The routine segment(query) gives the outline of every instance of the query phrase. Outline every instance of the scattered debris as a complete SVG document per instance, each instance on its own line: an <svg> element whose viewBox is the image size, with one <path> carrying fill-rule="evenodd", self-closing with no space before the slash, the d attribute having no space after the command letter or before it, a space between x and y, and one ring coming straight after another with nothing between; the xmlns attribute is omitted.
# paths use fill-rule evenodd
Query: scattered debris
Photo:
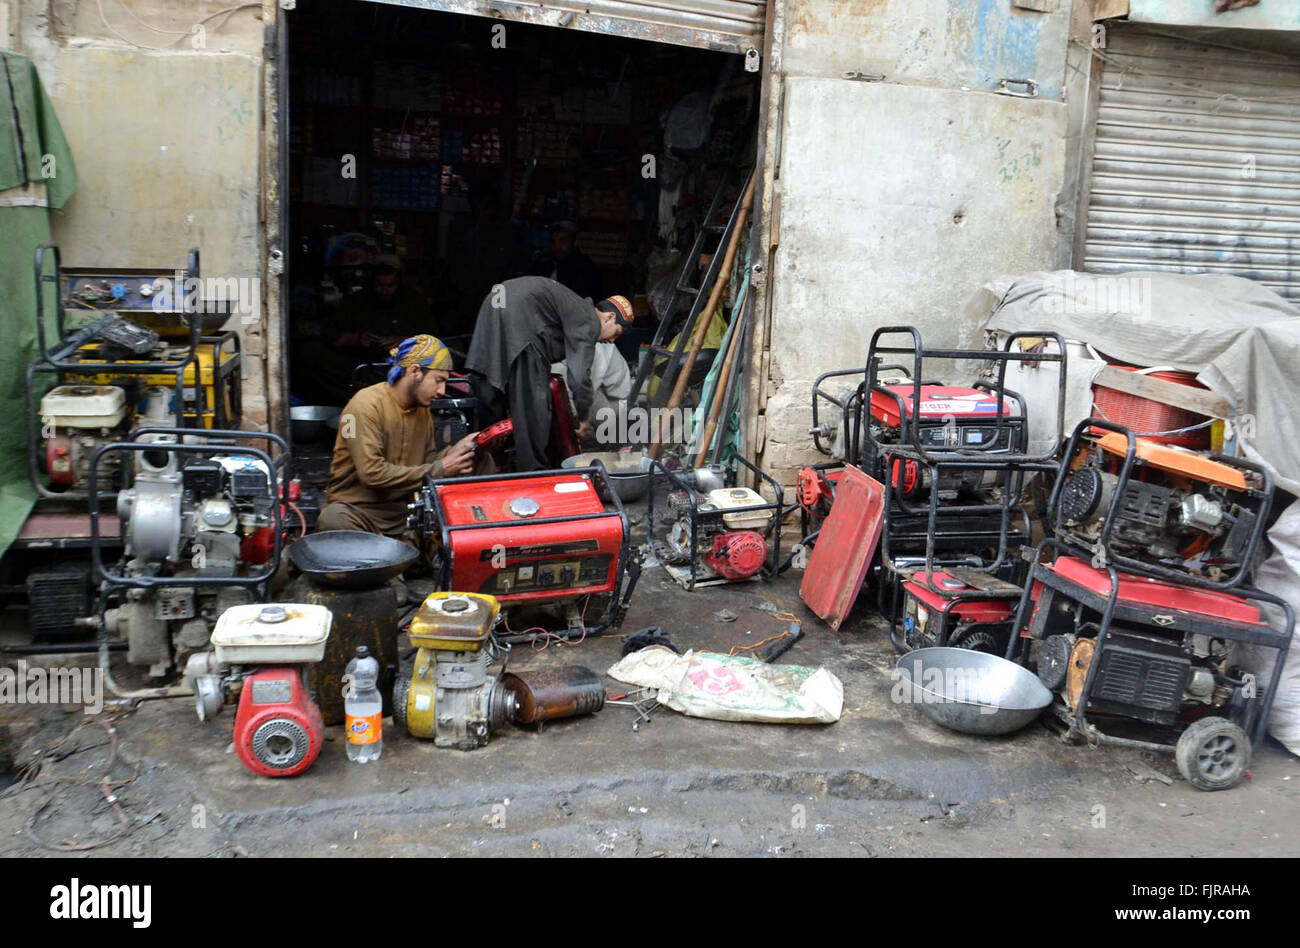
<svg viewBox="0 0 1300 948"><path fill-rule="evenodd" d="M1134 779L1144 782L1153 780L1158 781L1166 785L1172 785L1174 779L1141 762L1126 764L1128 770L1134 777Z"/></svg>

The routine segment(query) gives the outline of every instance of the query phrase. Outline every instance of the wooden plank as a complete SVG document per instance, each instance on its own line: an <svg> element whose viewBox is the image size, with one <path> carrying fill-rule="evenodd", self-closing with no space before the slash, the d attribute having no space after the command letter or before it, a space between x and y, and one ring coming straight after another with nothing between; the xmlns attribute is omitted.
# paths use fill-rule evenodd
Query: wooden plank
<svg viewBox="0 0 1300 948"><path fill-rule="evenodd" d="M946 567L946 571L955 578L969 586L986 592L1008 596L1012 595L1019 597L1022 592L1021 588L987 573L967 567L959 566ZM924 582L924 570L919 573L921 582Z"/></svg>
<svg viewBox="0 0 1300 948"><path fill-rule="evenodd" d="M1107 366L1100 371L1094 381L1094 386L1102 386L1215 418L1230 418L1234 415L1231 404L1226 398L1210 391Z"/></svg>
<svg viewBox="0 0 1300 948"><path fill-rule="evenodd" d="M1094 21L1129 15L1130 0L1093 0L1093 13L1092 17Z"/></svg>

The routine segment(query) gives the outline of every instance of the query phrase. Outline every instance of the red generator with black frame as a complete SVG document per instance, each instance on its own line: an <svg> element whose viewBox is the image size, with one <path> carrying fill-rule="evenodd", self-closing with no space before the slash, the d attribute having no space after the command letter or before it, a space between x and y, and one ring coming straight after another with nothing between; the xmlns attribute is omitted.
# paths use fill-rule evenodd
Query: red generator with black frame
<svg viewBox="0 0 1300 948"><path fill-rule="evenodd" d="M427 479L413 508L410 526L421 538L437 540L440 563L436 573L441 590L491 595L499 601L507 618L543 607L559 607L566 620L564 637L591 634L619 627L639 574L639 564L630 553L628 521L620 501L609 482L603 466L597 464L587 468L445 479ZM505 641L531 639L531 632L512 630L501 636ZM589 626L585 614L593 602L603 605Z"/></svg>
<svg viewBox="0 0 1300 948"><path fill-rule="evenodd" d="M1295 622L1292 607L1272 594L1239 586L1232 593L1172 583L1156 578L1096 568L1053 538L1040 545L1013 627L1020 630L1008 646L1007 657L1035 668L1041 681L1057 696L1051 710L1067 726L1066 738L1174 752L1179 771L1192 785L1205 790L1229 789L1243 777L1253 750L1262 740ZM1275 650L1276 660L1266 683L1236 666L1235 643ZM1276 605L1285 619L1272 623L1260 604Z"/></svg>
<svg viewBox="0 0 1300 948"><path fill-rule="evenodd" d="M1009 642L1014 608L1022 592L1020 588L979 573L968 574L955 566L951 572L939 571L930 574L928 584L923 570L902 583L903 604L901 619L891 615L891 641L900 654L916 649L932 647L956 647L1000 655L1004 653Z"/></svg>

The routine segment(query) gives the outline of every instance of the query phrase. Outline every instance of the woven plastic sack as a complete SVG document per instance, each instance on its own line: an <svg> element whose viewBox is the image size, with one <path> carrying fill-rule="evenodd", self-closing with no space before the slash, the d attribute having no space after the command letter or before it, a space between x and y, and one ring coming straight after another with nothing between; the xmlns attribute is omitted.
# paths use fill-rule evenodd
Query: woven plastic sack
<svg viewBox="0 0 1300 948"><path fill-rule="evenodd" d="M609 669L609 676L625 683L657 690L659 702L688 716L730 721L797 724L832 723L840 719L843 706L843 686L838 678L825 669L794 665L770 665L753 658L692 650L681 656L660 645L630 653Z"/></svg>

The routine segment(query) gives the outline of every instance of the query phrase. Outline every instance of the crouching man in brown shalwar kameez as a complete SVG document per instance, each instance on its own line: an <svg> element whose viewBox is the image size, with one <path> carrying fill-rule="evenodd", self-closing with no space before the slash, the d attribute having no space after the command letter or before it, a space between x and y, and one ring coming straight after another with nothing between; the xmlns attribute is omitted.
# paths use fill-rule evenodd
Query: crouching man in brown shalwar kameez
<svg viewBox="0 0 1300 948"><path fill-rule="evenodd" d="M407 505L427 474L437 477L458 477L475 472L473 434L440 452L436 451L430 404L443 396L452 365L451 354L437 337L421 335L407 339L390 352L388 379L357 392L342 411L330 469L327 503L318 517L317 530L357 530L381 534L401 540L406 531Z"/></svg>

